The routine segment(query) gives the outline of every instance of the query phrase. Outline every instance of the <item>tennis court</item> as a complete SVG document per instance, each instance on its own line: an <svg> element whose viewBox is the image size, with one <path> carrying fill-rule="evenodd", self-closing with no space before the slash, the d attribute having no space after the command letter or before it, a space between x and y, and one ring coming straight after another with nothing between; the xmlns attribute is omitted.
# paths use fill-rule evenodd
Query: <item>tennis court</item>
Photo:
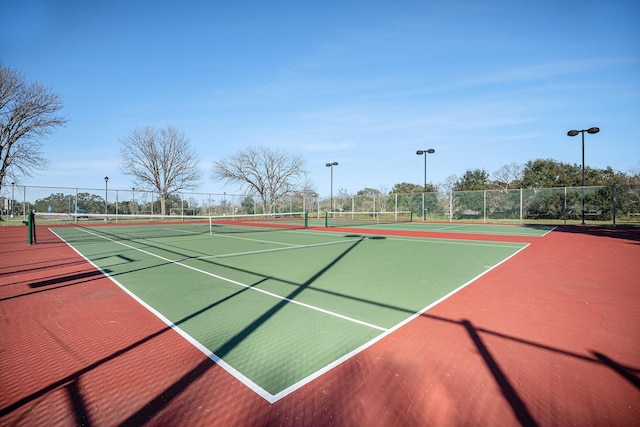
<svg viewBox="0 0 640 427"><path fill-rule="evenodd" d="M329 233L299 229L195 223L173 224L65 227L51 230L162 320L235 377L269 402L275 402L370 346L525 248L527 243L448 239L431 239L335 232ZM549 230L534 230L539 235Z"/></svg>
<svg viewBox="0 0 640 427"><path fill-rule="evenodd" d="M28 244L28 227L0 227L0 296L2 365L0 372L0 422L9 425L279 425L633 425L639 417L638 348L638 229L630 228L559 226L552 231L506 224L488 234L494 226L476 224L461 231L425 231L429 228L460 225L415 222L388 224L384 221L349 227L327 226L280 215L269 221L231 218L213 222L179 217L141 224L139 218L106 218L57 221L55 226L38 223L37 244Z"/></svg>
<svg viewBox="0 0 640 427"><path fill-rule="evenodd" d="M311 225L330 228L358 227L367 229L400 230L417 231L439 233L453 233L487 235L516 236L542 237L554 229L555 225L533 224L503 224L448 222L433 222L421 221L413 216L411 212L399 213L392 212L386 213L327 213L325 218L321 220L317 219L308 221Z"/></svg>

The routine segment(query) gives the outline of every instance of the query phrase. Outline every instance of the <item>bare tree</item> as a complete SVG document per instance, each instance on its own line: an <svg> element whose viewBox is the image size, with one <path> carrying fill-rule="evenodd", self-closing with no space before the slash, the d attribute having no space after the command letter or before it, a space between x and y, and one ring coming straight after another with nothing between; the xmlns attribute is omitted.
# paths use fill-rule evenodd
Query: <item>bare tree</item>
<svg viewBox="0 0 640 427"><path fill-rule="evenodd" d="M301 190L296 182L305 176L304 162L301 157L287 153L281 150L275 150L265 147L250 147L238 152L228 158L224 158L214 162L213 167L214 179L224 181L228 184L238 184L242 190L258 196L261 200L265 212L271 212L278 198L289 195Z"/></svg>
<svg viewBox="0 0 640 427"><path fill-rule="evenodd" d="M37 82L31 83L25 82L23 75L18 72L0 64L0 190L6 178L14 181L23 176L30 176L37 171L45 169L48 165L48 160L42 155L40 138L50 134L54 129L63 125L68 121L57 113L64 107L58 95L48 88Z"/></svg>
<svg viewBox="0 0 640 427"><path fill-rule="evenodd" d="M453 174L447 177L444 182L438 184L438 191L448 194L450 194L453 192L456 185L456 182L458 182L459 178L457 175Z"/></svg>
<svg viewBox="0 0 640 427"><path fill-rule="evenodd" d="M524 175L524 167L514 162L509 164L504 165L493 174L497 178L494 180L494 184L498 185L500 188L507 189L511 186L520 186L522 182Z"/></svg>
<svg viewBox="0 0 640 427"><path fill-rule="evenodd" d="M190 141L184 134L169 126L159 131L153 128L147 127L135 129L130 135L119 140L121 147L121 159L120 168L123 173L134 177L137 186L150 186L160 195L161 207L161 214L166 214L166 200L169 195L178 191L196 188L200 181L202 175L197 157L190 145Z"/></svg>

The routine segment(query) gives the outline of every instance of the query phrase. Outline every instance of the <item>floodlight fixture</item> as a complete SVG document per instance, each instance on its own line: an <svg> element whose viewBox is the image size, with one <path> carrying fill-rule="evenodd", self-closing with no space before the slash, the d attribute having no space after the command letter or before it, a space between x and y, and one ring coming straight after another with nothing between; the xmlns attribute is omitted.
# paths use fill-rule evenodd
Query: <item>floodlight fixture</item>
<svg viewBox="0 0 640 427"><path fill-rule="evenodd" d="M424 183L423 204L423 220L426 220L425 193L426 195L427 189L426 168L426 162L427 154L431 154L435 153L435 149L431 148L430 149L424 150L420 150L416 151L417 156L418 155L424 155Z"/></svg>
<svg viewBox="0 0 640 427"><path fill-rule="evenodd" d="M107 176L104 177L105 185L105 215L108 214L108 183L109 177ZM105 216L105 220L106 222L106 218Z"/></svg>
<svg viewBox="0 0 640 427"><path fill-rule="evenodd" d="M600 129L597 127L592 127L588 129L578 130L571 130L567 132L567 135L571 137L578 136L576 135L581 134L582 146L582 220L581 224L585 225L585 189L584 191L585 183L585 160L584 137L584 133L595 134L600 132Z"/></svg>
<svg viewBox="0 0 640 427"><path fill-rule="evenodd" d="M333 167L338 165L338 162L334 161L335 162L330 162L326 163L326 167L330 167L331 171L331 183L330 204L330 208L331 212L334 212L333 199Z"/></svg>

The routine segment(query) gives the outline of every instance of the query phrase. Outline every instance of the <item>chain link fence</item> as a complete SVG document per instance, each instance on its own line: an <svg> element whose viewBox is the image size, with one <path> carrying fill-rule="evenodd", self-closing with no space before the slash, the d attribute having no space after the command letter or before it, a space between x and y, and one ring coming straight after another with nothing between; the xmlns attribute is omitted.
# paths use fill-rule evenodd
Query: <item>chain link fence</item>
<svg viewBox="0 0 640 427"><path fill-rule="evenodd" d="M277 200L271 213L308 212L310 218L324 218L326 211L347 212L395 212L412 211L414 220L528 223L574 223L582 221L596 223L640 223L640 186L584 187L466 191L446 193L437 192L401 194L397 193L364 195L360 194L319 197L290 196ZM26 186L16 184L3 187L0 196L0 213L4 221L23 221L31 210L39 213L157 215L161 213L160 196L152 191L133 188L129 189L110 189ZM184 216L210 216L240 214L265 214L265 209L255 196L243 194L179 192L170 195L166 200L166 214Z"/></svg>

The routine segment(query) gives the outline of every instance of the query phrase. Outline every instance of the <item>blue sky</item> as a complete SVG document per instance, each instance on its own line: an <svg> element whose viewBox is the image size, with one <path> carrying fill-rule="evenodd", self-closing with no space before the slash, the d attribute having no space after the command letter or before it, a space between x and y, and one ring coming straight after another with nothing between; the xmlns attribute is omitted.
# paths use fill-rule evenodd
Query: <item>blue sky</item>
<svg viewBox="0 0 640 427"><path fill-rule="evenodd" d="M278 148L304 157L310 180L324 197L330 193L330 172L325 163L335 161L334 188L355 192L368 186L388 192L397 182L423 183L424 163L415 150L435 148L427 160L427 180L435 185L471 169L482 168L491 174L503 166L546 157L576 165L581 162L581 139L566 137L567 130L600 126L600 134L586 136L586 165L626 172L640 169L640 24L640 2L634 1L415 1L233 2L223 1L7 1L3 7L4 20L0 28L0 62L23 73L28 81L40 81L61 95L69 122L43 141L51 168L20 184L102 188L107 174L110 188L131 189L131 179L119 173L119 140L141 126L165 127L171 125L186 134L202 162L204 178L199 191L237 193L237 189L212 180L212 162L252 145Z"/></svg>

